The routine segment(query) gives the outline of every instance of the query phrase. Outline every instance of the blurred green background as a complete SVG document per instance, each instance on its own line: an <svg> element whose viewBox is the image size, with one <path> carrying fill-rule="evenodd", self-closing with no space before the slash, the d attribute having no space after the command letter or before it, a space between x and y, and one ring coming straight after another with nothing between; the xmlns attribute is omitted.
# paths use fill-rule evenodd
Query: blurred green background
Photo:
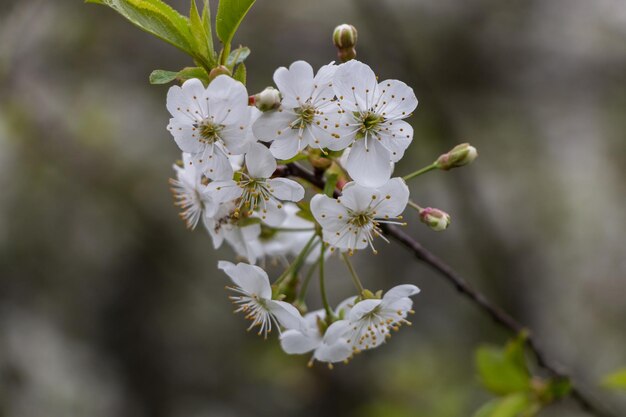
<svg viewBox="0 0 626 417"><path fill-rule="evenodd" d="M245 331L244 319L234 315L224 289L227 278L215 268L217 260L234 257L228 248L215 252L205 232L189 233L178 219L167 184L178 149L167 131L166 86L149 86L148 75L155 68L175 70L192 63L181 52L133 27L108 8L67 0L2 1L0 5L0 415L7 417L113 417L297 416L466 417L491 397L478 384L473 365L473 350L483 342L502 344L509 336L402 248L379 241L377 258L365 251L354 258L367 287L386 289L398 283L416 283L423 291L416 299L413 326L402 329L386 346L360 355L347 366L306 368L307 357L284 356L275 338L266 341ZM396 172L402 175L427 164L457 143L469 140L481 153L474 165L446 173L434 173L411 182L412 195L418 203L450 211L454 223L447 233L433 233L418 222L416 214L407 212L408 232L464 274L476 286L533 329L544 350L602 401L626 411L626 397L596 388L600 376L626 364L626 60L626 4L619 0L498 1L494 0L362 0L346 1L258 0L234 40L253 49L247 62L250 93L272 84L273 69L303 58L317 67L336 58L330 38L334 26L348 21L359 29L358 57L371 65L381 78L399 78L413 87L421 104L411 119L416 138ZM335 260L330 269L331 303L336 303L352 293L345 268ZM585 415L569 401L548 408L542 416L579 417ZM186 13L186 0L169 1Z"/></svg>

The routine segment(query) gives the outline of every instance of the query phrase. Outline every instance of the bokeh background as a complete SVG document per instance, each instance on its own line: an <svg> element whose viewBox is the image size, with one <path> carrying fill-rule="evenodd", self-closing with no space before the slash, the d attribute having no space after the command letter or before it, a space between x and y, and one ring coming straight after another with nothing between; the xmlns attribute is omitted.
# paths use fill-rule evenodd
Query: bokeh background
<svg viewBox="0 0 626 417"><path fill-rule="evenodd" d="M7 417L148 417L265 416L466 417L491 397L478 384L473 364L473 350L482 343L502 344L509 336L401 247L380 243L377 258L364 251L355 260L367 287L377 289L408 281L421 287L411 328L405 328L383 348L360 355L347 366L306 368L307 357L284 356L275 338L267 341L246 332L243 318L235 315L223 289L227 278L216 269L216 261L234 256L228 248L215 252L205 232L188 232L179 220L167 184L178 149L166 130L165 86L149 86L147 78L153 68L178 69L191 63L182 53L135 28L107 8L69 0L1 1L0 6L0 415ZM464 274L468 280L533 329L544 350L603 402L626 413L626 396L602 391L596 384L602 375L626 363L626 4L620 0L556 0L552 1L442 0L258 0L234 41L250 47L248 86L253 93L270 84L274 68L304 58L316 67L335 59L330 37L334 25L348 21L359 28L359 57L373 66L381 78L401 78L414 88L421 103L411 120L416 132L413 145L396 171L403 174L425 165L458 142L469 141L481 151L477 163L463 169L429 174L411 182L412 196L421 204L443 208L453 214L453 226L445 233L432 233L410 212L408 232ZM331 265L331 302L335 304L353 291L342 264ZM548 408L542 416L581 417L585 415L568 401ZM183 12L189 7L185 0L169 2Z"/></svg>

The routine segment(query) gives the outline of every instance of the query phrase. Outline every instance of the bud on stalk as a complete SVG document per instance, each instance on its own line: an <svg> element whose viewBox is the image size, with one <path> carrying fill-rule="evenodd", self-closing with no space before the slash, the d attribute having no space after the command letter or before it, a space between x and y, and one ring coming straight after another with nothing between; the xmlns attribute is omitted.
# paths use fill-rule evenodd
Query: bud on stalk
<svg viewBox="0 0 626 417"><path fill-rule="evenodd" d="M281 101L281 96L280 92L276 89L272 87L267 87L261 92L253 96L253 103L257 108L263 112L276 109L280 107Z"/></svg>
<svg viewBox="0 0 626 417"><path fill-rule="evenodd" d="M443 211L435 208L428 207L420 210L420 220L427 225L434 231L442 231L446 229L450 225L451 221L450 215Z"/></svg>
<svg viewBox="0 0 626 417"><path fill-rule="evenodd" d="M358 32L354 26L347 24L341 24L334 29L333 36L333 43L338 49L338 57L342 62L346 62L352 59L356 58L356 45L358 36Z"/></svg>
<svg viewBox="0 0 626 417"><path fill-rule="evenodd" d="M443 170L448 170L470 164L477 158L478 154L477 150L467 142L454 147L453 149L439 157L435 163L436 167Z"/></svg>

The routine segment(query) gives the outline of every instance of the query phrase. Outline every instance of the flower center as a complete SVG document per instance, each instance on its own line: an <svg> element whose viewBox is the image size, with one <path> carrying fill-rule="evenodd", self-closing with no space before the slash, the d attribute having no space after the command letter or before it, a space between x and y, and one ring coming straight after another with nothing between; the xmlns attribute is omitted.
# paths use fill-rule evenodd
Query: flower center
<svg viewBox="0 0 626 417"><path fill-rule="evenodd" d="M369 111L362 113L356 113L355 115L361 124L357 133L357 139L361 139L365 137L367 133L374 134L380 130L380 124L384 121L384 117L376 113Z"/></svg>
<svg viewBox="0 0 626 417"><path fill-rule="evenodd" d="M220 133L224 127L223 125L215 124L208 120L203 120L197 127L201 136L199 141L206 144L212 144L216 142L220 139Z"/></svg>
<svg viewBox="0 0 626 417"><path fill-rule="evenodd" d="M373 222L373 217L368 213L356 213L350 218L349 223L351 224L358 227L363 227Z"/></svg>
<svg viewBox="0 0 626 417"><path fill-rule="evenodd" d="M303 129L312 123L316 112L315 107L309 103L305 103L300 107L294 110L298 117L291 125L291 129Z"/></svg>
<svg viewBox="0 0 626 417"><path fill-rule="evenodd" d="M242 209L252 215L252 211L258 208L262 205L264 206L271 196L272 190L268 187L267 180L263 178L254 178L245 176L239 181L239 185L243 190L238 209Z"/></svg>

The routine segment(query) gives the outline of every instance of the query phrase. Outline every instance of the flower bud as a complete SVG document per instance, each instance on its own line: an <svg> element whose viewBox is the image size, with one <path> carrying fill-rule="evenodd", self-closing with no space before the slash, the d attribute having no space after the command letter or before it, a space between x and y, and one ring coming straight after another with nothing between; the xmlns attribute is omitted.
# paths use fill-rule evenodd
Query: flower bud
<svg viewBox="0 0 626 417"><path fill-rule="evenodd" d="M353 48L356 46L358 34L356 29L354 26L347 24L341 24L334 29L333 36L333 42L336 47L340 49L349 48Z"/></svg>
<svg viewBox="0 0 626 417"><path fill-rule="evenodd" d="M352 59L356 58L356 51L355 47L357 42L358 34L356 29L354 26L347 24L343 24L336 27L333 33L333 43L338 49L338 57L341 62L346 62Z"/></svg>
<svg viewBox="0 0 626 417"><path fill-rule="evenodd" d="M276 109L280 106L281 102L281 96L280 92L276 89L272 87L266 87L263 91L259 93L254 96L254 104L257 108L263 112Z"/></svg>
<svg viewBox="0 0 626 417"><path fill-rule="evenodd" d="M209 74L209 81L211 81L220 75L226 75L231 76L232 74L230 70L225 66L221 65L220 65L211 70Z"/></svg>
<svg viewBox="0 0 626 417"><path fill-rule="evenodd" d="M454 147L453 149L439 157L435 163L438 169L447 170L469 164L477 158L478 154L477 150L467 142Z"/></svg>
<svg viewBox="0 0 626 417"><path fill-rule="evenodd" d="M443 211L435 208L427 208L421 209L420 214L420 220L427 225L434 231L442 231L446 229L450 225L451 221L450 215Z"/></svg>

